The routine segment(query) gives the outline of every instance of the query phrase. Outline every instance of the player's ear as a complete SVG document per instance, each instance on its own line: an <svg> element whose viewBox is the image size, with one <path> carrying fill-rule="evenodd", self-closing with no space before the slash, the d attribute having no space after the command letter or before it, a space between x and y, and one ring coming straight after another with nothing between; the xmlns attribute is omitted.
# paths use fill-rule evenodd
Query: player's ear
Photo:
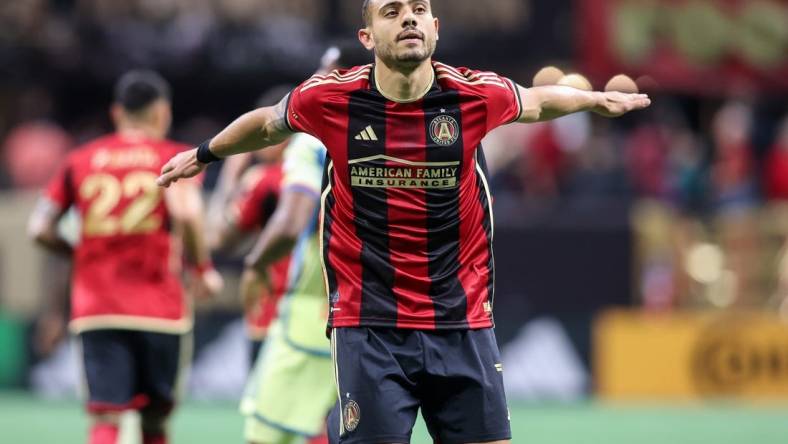
<svg viewBox="0 0 788 444"><path fill-rule="evenodd" d="M373 37L370 28L366 27L359 30L358 33L358 38L362 45L368 50L374 49L375 45Z"/></svg>
<svg viewBox="0 0 788 444"><path fill-rule="evenodd" d="M440 25L438 17L434 18L434 23L436 34L436 40L439 40L439 31Z"/></svg>
<svg viewBox="0 0 788 444"><path fill-rule="evenodd" d="M172 115L171 104L165 100L161 99L155 104L156 108L157 118L157 123L163 133L162 136L166 135L169 131L172 121Z"/></svg>
<svg viewBox="0 0 788 444"><path fill-rule="evenodd" d="M118 103L113 103L110 108L109 113L112 121L117 128L123 120L124 114L122 107Z"/></svg>

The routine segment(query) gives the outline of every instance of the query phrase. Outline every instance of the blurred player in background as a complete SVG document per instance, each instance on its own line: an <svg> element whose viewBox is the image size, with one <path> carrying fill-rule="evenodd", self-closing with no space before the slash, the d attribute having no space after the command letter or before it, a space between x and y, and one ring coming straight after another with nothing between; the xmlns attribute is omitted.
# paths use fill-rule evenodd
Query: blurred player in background
<svg viewBox="0 0 788 444"><path fill-rule="evenodd" d="M208 212L209 232L209 242L211 249L229 253L239 248L251 234L257 234L267 223L277 206L282 176L282 153L288 141L284 142L270 149L229 158L222 167L215 190L210 199ZM252 300L244 302L246 327L250 343L249 364L254 365L271 323L276 316L277 304L287 289L290 258L288 254L270 266L268 275L270 282L266 297L257 296ZM291 87L282 86L272 88L258 100L258 107L266 106L274 103L289 91Z"/></svg>
<svg viewBox="0 0 788 444"><path fill-rule="evenodd" d="M70 256L73 260L70 331L78 336L87 392L87 408L92 421L88 442L92 444L114 444L117 440L119 414L127 410L138 409L141 417L143 444L162 444L167 442L166 423L177 399L184 370L190 361L192 320L191 306L181 282L183 255L191 268L192 284L190 291L195 297L205 297L220 290L223 282L212 266L203 235L203 212L199 180L187 180L163 192L155 183L158 172L167 159L182 150L183 146L165 139L171 123L170 87L162 77L150 71L131 71L117 82L111 113L116 132L88 143L70 154L39 200L30 219L29 231L38 244L50 251ZM73 248L58 232L58 222L73 205L81 220L80 239Z"/></svg>
<svg viewBox="0 0 788 444"><path fill-rule="evenodd" d="M240 409L246 417L245 438L251 444L281 444L294 442L301 437L310 438L312 443L324 442L325 418L337 399L329 345L325 335L325 323L328 310L320 256L318 228L318 210L326 149L320 141L306 134L297 134L289 139L282 170L281 195L275 211L254 248L247 257L241 285L243 300L249 301L265 293L265 287L269 286L271 265L293 250L286 297L280 302L278 315L248 383ZM320 73L365 62L369 56L355 45L330 48L322 59Z"/></svg>
<svg viewBox="0 0 788 444"><path fill-rule="evenodd" d="M647 95L584 91L566 86L546 86L526 89L495 73L453 67L432 61L438 37L438 21L432 14L430 0L364 0L362 10L365 27L357 33L363 46L375 52L376 63L313 77L295 89L277 106L255 110L240 117L214 138L172 159L164 168L158 183L163 186L200 173L208 164L223 157L276 144L296 132L305 132L323 141L328 151L322 205L322 249L329 299L331 339L339 399L328 420L331 443L408 443L420 408L433 440L443 443L509 443L511 436L499 352L494 334L492 314L494 278L491 202L480 143L485 134L506 123L548 120L575 112L592 111L611 118L650 105Z"/></svg>

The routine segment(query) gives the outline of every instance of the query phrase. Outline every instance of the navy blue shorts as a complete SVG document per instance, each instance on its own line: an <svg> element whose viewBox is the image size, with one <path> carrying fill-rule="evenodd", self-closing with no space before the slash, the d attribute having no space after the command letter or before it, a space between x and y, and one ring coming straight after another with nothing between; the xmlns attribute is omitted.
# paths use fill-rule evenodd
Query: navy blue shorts
<svg viewBox="0 0 788 444"><path fill-rule="evenodd" d="M95 413L119 412L130 409L140 409L154 413L168 414L177 399L178 385L183 368L188 365L191 355L191 334L168 334L129 330L102 329L82 332L80 335L85 381L87 385L88 411Z"/></svg>
<svg viewBox="0 0 788 444"><path fill-rule="evenodd" d="M335 362L339 399L328 419L329 441L333 444L361 444L408 443L419 408L435 444L460 444L511 439L508 410L505 397L500 356L493 330L430 331L369 328L337 328L332 331L332 349Z"/></svg>

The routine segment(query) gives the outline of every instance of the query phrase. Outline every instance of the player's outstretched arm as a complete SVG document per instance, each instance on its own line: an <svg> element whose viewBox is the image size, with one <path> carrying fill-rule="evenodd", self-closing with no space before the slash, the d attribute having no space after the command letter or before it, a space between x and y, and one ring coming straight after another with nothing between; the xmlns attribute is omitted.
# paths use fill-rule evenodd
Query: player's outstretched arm
<svg viewBox="0 0 788 444"><path fill-rule="evenodd" d="M628 94L614 91L610 92L586 91L566 86L551 85L528 88L518 86L522 104L523 111L519 121L523 123L551 120L565 115L583 111L590 111L606 117L618 117L628 112L646 108L651 104L650 98L645 94Z"/></svg>
<svg viewBox="0 0 788 444"><path fill-rule="evenodd" d="M276 105L271 107L263 107L247 113L238 118L211 140L204 143L198 148L180 153L172 158L162 169L161 174L157 181L160 186L168 187L179 179L193 177L203 171L208 163L235 154L253 151L280 143L286 139L291 133L286 122L287 96Z"/></svg>

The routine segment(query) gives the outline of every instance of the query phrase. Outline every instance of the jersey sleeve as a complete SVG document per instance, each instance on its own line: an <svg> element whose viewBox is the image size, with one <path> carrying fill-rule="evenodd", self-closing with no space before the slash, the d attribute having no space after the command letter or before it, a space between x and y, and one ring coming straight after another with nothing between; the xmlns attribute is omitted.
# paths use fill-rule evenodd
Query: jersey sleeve
<svg viewBox="0 0 788 444"><path fill-rule="evenodd" d="M283 176L281 186L282 190L297 190L312 195L316 198L320 197L323 169L323 164L325 156L325 149L320 141L313 137L303 134L297 134L291 141L284 153Z"/></svg>
<svg viewBox="0 0 788 444"><path fill-rule="evenodd" d="M511 123L519 119L522 114L522 106L520 94L517 86L512 80L494 73L484 72L474 72L478 79L483 80L483 84L485 88L484 94L487 107L487 132L491 131L499 126Z"/></svg>
<svg viewBox="0 0 788 444"><path fill-rule="evenodd" d="M51 178L44 191L44 197L48 199L58 206L59 209L64 211L74 204L74 194L72 175L73 174L72 157L68 157L66 161L58 170L53 178Z"/></svg>
<svg viewBox="0 0 788 444"><path fill-rule="evenodd" d="M315 88L317 79L316 77L312 77L294 89L287 97L286 116L286 122L290 130L296 133L301 132L309 134L315 137L320 138L322 115L322 110L320 88Z"/></svg>

